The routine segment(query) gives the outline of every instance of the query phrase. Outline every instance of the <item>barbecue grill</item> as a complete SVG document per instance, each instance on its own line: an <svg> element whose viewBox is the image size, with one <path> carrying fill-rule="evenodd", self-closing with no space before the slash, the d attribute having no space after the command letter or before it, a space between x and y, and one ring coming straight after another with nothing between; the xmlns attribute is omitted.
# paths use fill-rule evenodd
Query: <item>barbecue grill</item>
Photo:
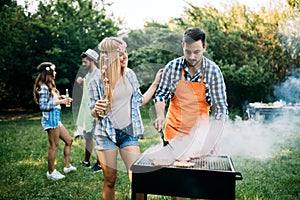
<svg viewBox="0 0 300 200"><path fill-rule="evenodd" d="M152 164L152 159L147 158L143 153L140 158L135 161L131 168L132 172L132 199L136 200L136 193L144 193L144 199L147 199L147 194L152 194L170 196L174 196L191 198L214 199L230 200L235 199L235 180L242 180L242 174L235 171L231 158L227 155L207 155L196 158L192 158L189 162L194 162L194 166L189 168L179 167L175 167L172 163L167 166L158 166Z"/></svg>

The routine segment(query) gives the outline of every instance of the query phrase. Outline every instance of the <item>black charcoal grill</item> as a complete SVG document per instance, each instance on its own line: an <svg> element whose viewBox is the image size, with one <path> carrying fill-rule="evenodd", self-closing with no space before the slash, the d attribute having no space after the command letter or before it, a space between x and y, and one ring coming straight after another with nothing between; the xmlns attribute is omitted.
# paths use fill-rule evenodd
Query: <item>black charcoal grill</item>
<svg viewBox="0 0 300 200"><path fill-rule="evenodd" d="M235 171L231 158L226 155L207 155L192 159L188 162L194 162L194 166L189 168L179 167L175 167L172 163L167 166L157 166L153 165L151 160L144 155L141 155L141 157L135 161L131 168L132 172L132 199L136 200L136 193L144 193L144 199L147 199L147 194L154 194L158 195L208 199L229 200L235 199L235 180L242 180L242 174Z"/></svg>

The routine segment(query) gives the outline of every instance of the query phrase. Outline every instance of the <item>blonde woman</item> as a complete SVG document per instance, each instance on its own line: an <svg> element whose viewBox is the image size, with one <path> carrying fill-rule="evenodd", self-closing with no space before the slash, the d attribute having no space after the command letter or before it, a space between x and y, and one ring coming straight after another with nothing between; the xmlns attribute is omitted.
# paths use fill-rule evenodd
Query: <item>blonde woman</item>
<svg viewBox="0 0 300 200"><path fill-rule="evenodd" d="M97 120L94 134L96 142L96 151L101 164L104 177L104 181L102 191L102 196L103 200L110 200L115 199L115 185L117 177L117 156L119 151L128 172L131 183L131 175L130 168L133 163L140 155L140 150L138 140L138 135L142 134L144 130L140 113L140 107L145 105L152 97L158 85L162 70L157 73L154 81L147 91L142 95L139 88L139 84L136 75L132 70L128 68L128 57L126 49L126 43L118 37L108 37L101 41L98 46L100 51L100 75L90 82L89 89L89 94L91 101L90 107L91 113ZM108 96L103 101L103 96ZM102 112L101 116L98 115Z"/></svg>
<svg viewBox="0 0 300 200"><path fill-rule="evenodd" d="M72 138L64 126L61 122L61 104L67 104L73 99L69 98L62 98L66 96L60 95L60 94L56 87L55 82L55 78L56 74L55 69L55 65L50 62L42 62L37 68L39 74L35 81L33 93L35 102L39 105L39 107L42 112L42 117L41 122L44 129L48 134L48 170L46 175L48 179L54 180L58 180L64 178L65 176L55 169L55 165L56 153L60 139L65 143L64 148L64 161L65 163L64 172L68 173L77 169L70 164L70 154L72 142Z"/></svg>

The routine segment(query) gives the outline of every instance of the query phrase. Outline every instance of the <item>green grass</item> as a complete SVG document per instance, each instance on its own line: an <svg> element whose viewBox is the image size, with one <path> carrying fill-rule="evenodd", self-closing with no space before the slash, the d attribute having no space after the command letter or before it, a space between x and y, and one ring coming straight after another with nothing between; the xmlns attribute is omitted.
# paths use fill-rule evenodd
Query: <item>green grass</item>
<svg viewBox="0 0 300 200"><path fill-rule="evenodd" d="M84 157L84 144L82 140L76 140L73 145L71 155L72 164L79 168L77 171L67 175L65 179L58 181L51 181L46 178L47 166L47 134L42 129L40 122L40 113L36 113L17 119L11 119L7 116L0 118L0 148L1 152L0 185L0 199L80 199L89 199L87 200L101 199L101 190L103 181L103 177L101 173L94 174L79 166L79 161ZM277 152L270 157L262 159L243 156L238 156L232 157L236 170L242 173L243 177L243 181L236 181L236 199L253 200L263 200L267 199L276 200L295 200L300 198L300 126L298 123L298 128L283 142L279 145ZM142 111L144 119L146 139L140 141L141 150L144 151L150 146L161 142L159 135L152 126L152 120L149 116L149 109L145 107ZM116 188L116 199L130 199L131 193L131 189L128 178L123 166L120 163ZM62 121L72 136L75 130L72 114L64 110ZM61 141L57 153L57 163L56 168L61 171L63 167L62 143ZM149 199L170 199L169 197L165 197L153 195L148 195Z"/></svg>

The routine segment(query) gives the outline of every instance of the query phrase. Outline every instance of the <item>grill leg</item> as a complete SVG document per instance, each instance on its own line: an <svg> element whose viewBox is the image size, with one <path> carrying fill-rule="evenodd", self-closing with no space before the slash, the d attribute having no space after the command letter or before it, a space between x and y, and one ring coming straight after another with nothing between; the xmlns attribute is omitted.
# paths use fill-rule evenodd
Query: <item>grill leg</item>
<svg viewBox="0 0 300 200"><path fill-rule="evenodd" d="M136 200L136 193L132 192L131 197L132 200Z"/></svg>
<svg viewBox="0 0 300 200"><path fill-rule="evenodd" d="M147 200L147 194L145 193L142 195L144 196L144 200Z"/></svg>
<svg viewBox="0 0 300 200"><path fill-rule="evenodd" d="M136 200L137 196L142 197L143 195L143 199L146 200L147 200L147 194L146 193L142 194L144 193L138 193L132 192L131 197L132 200ZM139 199L141 199L140 197Z"/></svg>

